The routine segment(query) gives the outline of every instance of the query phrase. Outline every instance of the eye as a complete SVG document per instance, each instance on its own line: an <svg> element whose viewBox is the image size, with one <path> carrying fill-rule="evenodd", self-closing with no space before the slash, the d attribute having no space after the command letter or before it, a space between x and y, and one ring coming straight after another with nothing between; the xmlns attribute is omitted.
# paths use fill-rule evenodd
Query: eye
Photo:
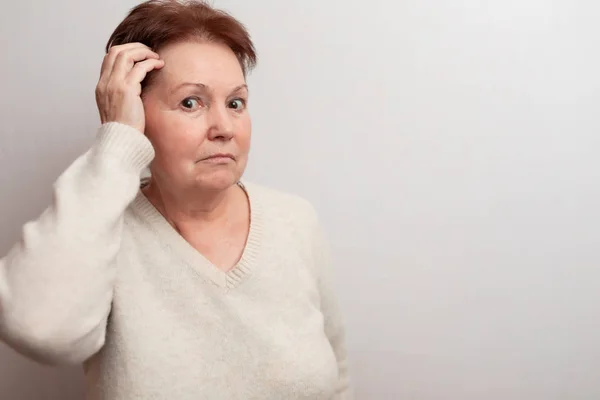
<svg viewBox="0 0 600 400"><path fill-rule="evenodd" d="M181 102L181 106L187 111L192 111L202 107L202 103L201 100L195 97L188 97Z"/></svg>
<svg viewBox="0 0 600 400"><path fill-rule="evenodd" d="M229 107L237 111L240 111L244 109L246 105L246 101L243 99L239 98L233 100L229 103Z"/></svg>

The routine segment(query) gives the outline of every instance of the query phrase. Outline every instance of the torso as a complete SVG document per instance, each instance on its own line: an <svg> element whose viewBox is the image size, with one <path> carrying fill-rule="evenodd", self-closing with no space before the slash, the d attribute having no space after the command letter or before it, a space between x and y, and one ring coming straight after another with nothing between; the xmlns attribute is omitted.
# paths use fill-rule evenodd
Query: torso
<svg viewBox="0 0 600 400"><path fill-rule="evenodd" d="M161 400L165 399L194 400L228 399L235 400L332 400L338 377L336 359L324 329L324 317L320 309L320 296L307 243L306 230L300 221L307 219L303 210L293 203L279 202L252 206L253 221L241 261L228 272L217 270L183 240L145 199L138 197L135 202L138 211L129 212L125 222L121 251L116 261L117 274L105 345L86 365L88 400Z"/></svg>

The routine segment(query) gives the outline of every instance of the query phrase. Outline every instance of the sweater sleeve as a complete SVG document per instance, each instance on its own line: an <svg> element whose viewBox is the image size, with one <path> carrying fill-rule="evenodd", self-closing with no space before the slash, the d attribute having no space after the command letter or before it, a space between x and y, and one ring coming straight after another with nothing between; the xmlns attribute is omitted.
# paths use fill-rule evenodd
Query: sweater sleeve
<svg viewBox="0 0 600 400"><path fill-rule="evenodd" d="M107 321L111 306L116 271L114 261L120 246L124 212L139 190L140 173L155 156L152 146L146 137L134 128L117 123L107 123L100 128L95 142L91 149L81 156L58 178L53 188L53 201L37 220L24 224L21 238L0 262L0 338L20 353L38 362L49 364L80 363L96 353L104 344Z"/></svg>
<svg viewBox="0 0 600 400"><path fill-rule="evenodd" d="M325 329L325 333L331 345L337 360L339 377L336 394L332 400L349 400L353 399L353 395L350 383L349 365L346 347L346 342L344 321L335 290L332 260L328 243L324 231L317 218L315 225L315 232L313 236L314 250L315 255L321 305L321 311L324 315Z"/></svg>

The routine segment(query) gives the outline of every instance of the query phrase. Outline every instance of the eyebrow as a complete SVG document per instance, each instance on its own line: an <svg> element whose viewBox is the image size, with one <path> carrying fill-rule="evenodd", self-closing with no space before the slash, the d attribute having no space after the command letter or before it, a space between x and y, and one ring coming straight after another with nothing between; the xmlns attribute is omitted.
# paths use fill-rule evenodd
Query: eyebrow
<svg viewBox="0 0 600 400"><path fill-rule="evenodd" d="M174 93L185 87L187 87L191 86L203 91L209 91L209 87L207 85L200 83L189 82L185 82L176 86L172 91L172 93ZM243 89L249 90L247 84L243 84L234 88L231 92L231 93L235 93L240 91Z"/></svg>

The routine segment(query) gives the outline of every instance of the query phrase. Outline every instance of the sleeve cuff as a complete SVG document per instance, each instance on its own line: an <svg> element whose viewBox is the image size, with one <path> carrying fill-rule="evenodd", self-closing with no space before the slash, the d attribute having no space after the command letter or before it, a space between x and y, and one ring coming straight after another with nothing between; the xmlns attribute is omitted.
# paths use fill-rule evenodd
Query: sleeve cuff
<svg viewBox="0 0 600 400"><path fill-rule="evenodd" d="M102 156L110 156L111 158L120 160L123 164L132 168L137 172L141 172L144 168L148 166L154 157L155 153L151 143L145 135L133 127L123 124L115 122L109 122L101 126L98 132L95 148L95 154Z"/></svg>

